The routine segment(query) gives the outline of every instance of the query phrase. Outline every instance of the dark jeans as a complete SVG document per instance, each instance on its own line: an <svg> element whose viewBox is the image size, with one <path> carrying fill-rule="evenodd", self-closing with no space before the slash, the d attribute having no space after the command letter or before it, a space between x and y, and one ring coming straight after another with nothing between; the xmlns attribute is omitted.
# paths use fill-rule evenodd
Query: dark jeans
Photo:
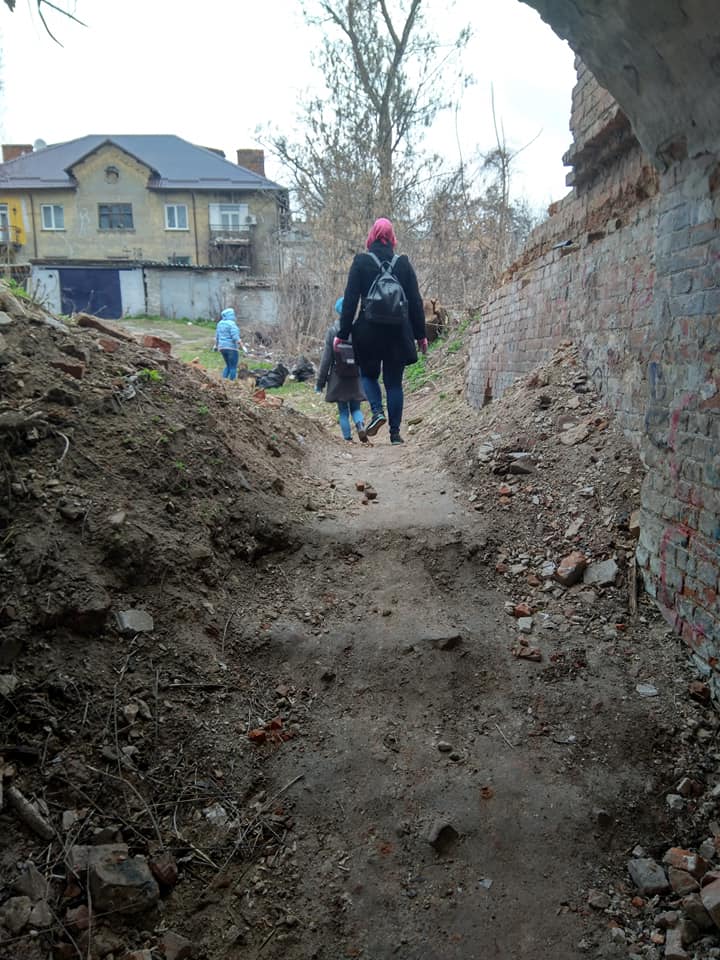
<svg viewBox="0 0 720 960"><path fill-rule="evenodd" d="M403 410L403 394L402 381L404 365L388 361L382 361L370 367L366 366L361 369L361 380L365 394L370 404L373 415L383 413L382 392L378 381L382 368L382 376L385 389L390 433L399 433Z"/></svg>
<svg viewBox="0 0 720 960"><path fill-rule="evenodd" d="M237 371L239 360L239 350L233 349L221 349L220 351L226 365L221 376L226 379L235 380L237 376Z"/></svg>

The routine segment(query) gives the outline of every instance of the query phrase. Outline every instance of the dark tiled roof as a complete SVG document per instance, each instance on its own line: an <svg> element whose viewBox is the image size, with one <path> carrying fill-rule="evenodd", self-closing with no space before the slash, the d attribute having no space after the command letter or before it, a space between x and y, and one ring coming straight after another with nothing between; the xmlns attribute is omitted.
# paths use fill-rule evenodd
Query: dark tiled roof
<svg viewBox="0 0 720 960"><path fill-rule="evenodd" d="M89 135L74 140L48 146L37 151L0 164L0 188L33 189L74 187L74 180L68 171L79 161L105 143L114 144L153 170L148 186L159 189L226 190L279 190L283 188L269 179L226 160L210 150L192 144L174 135Z"/></svg>

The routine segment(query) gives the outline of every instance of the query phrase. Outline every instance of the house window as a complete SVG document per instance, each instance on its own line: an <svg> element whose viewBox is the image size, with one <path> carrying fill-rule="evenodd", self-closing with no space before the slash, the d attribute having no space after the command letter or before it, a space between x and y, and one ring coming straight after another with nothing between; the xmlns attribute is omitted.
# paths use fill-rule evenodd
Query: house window
<svg viewBox="0 0 720 960"><path fill-rule="evenodd" d="M187 206L184 204L165 204L165 221L167 230L188 230Z"/></svg>
<svg viewBox="0 0 720 960"><path fill-rule="evenodd" d="M64 217L64 209L63 205L43 204L41 206L42 230L65 230Z"/></svg>
<svg viewBox="0 0 720 960"><path fill-rule="evenodd" d="M10 240L10 230L8 206L7 204L0 204L0 243L8 244Z"/></svg>
<svg viewBox="0 0 720 960"><path fill-rule="evenodd" d="M131 204L98 204L99 220L99 230L129 230L133 229L133 217Z"/></svg>
<svg viewBox="0 0 720 960"><path fill-rule="evenodd" d="M171 255L169 258L169 262L171 265L182 266L191 266L191 258L188 256L181 256Z"/></svg>
<svg viewBox="0 0 720 960"><path fill-rule="evenodd" d="M250 221L247 204L210 204L210 226L211 230L238 231L246 231Z"/></svg>

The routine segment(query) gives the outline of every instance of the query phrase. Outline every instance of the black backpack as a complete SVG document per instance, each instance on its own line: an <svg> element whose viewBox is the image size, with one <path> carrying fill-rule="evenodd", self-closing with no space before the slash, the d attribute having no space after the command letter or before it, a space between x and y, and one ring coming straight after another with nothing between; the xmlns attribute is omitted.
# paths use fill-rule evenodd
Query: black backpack
<svg viewBox="0 0 720 960"><path fill-rule="evenodd" d="M353 377L358 375L358 366L355 359L354 350L351 343L347 342L339 342L334 350L334 362L337 373L340 377Z"/></svg>
<svg viewBox="0 0 720 960"><path fill-rule="evenodd" d="M392 261L381 262L376 255L368 251L368 255L374 260L380 270L363 301L363 309L365 318L371 323L391 327L400 327L408 320L408 304L404 289L393 272L398 255L393 256Z"/></svg>

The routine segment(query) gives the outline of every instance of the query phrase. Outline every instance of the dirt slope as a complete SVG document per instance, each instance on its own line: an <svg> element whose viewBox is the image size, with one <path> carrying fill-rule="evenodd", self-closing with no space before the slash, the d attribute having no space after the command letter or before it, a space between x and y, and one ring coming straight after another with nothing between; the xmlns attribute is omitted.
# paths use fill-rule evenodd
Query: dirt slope
<svg viewBox="0 0 720 960"><path fill-rule="evenodd" d="M0 814L0 958L88 957L128 960L251 958L492 958L659 957L657 915L669 900L638 896L625 874L626 854L640 843L656 857L672 842L699 844L717 807L709 793L717 767L706 746L718 730L711 713L686 695L692 672L647 602L628 610L630 522L641 467L583 382L572 351L504 401L478 414L463 409L452 379L413 400L408 417L416 422L405 447L347 445L290 410L255 409L240 394L133 342L103 354L97 331L64 331L24 318L3 327L0 414L24 415L3 437L2 749L5 787L19 789L54 832L42 840L8 803ZM93 907L93 875L69 876L73 845L121 843L160 879L159 899L143 911ZM562 585L547 571L574 549L593 561L616 560L614 583ZM48 881L49 920L23 920L18 883L30 860ZM85 375L75 382L47 364L71 347L84 351ZM567 402L572 416L588 424L587 436L568 446L559 439ZM671 814L665 796L683 776L701 788ZM119 629L115 613L135 608L152 615L152 629ZM590 887L599 887L608 903L588 905ZM370 501L356 486L370 483L378 495ZM715 947L696 938L696 958ZM175 950L170 933L188 941Z"/></svg>

